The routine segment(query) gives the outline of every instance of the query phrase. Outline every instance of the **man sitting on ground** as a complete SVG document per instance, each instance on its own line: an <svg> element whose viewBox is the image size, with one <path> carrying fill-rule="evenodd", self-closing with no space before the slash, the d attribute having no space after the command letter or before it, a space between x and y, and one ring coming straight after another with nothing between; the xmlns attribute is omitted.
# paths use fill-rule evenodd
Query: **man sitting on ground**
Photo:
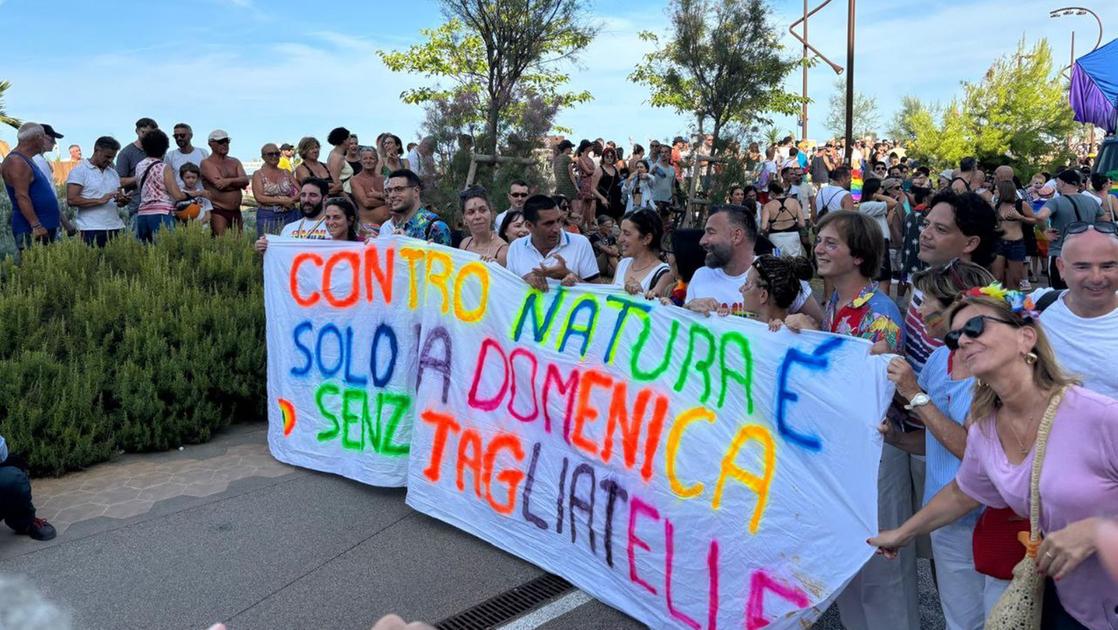
<svg viewBox="0 0 1118 630"><path fill-rule="evenodd" d="M22 458L10 454L5 439L0 435L0 516L12 530L21 535L26 535L35 540L46 541L56 537L56 529L45 520L35 516L36 511L32 501L31 487L26 464Z"/></svg>

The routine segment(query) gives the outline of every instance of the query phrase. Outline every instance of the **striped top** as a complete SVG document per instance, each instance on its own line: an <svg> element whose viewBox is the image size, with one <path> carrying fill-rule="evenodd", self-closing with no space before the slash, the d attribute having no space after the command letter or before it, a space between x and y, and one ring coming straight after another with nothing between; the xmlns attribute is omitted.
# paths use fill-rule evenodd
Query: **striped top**
<svg viewBox="0 0 1118 630"><path fill-rule="evenodd" d="M905 315L904 324L904 355L918 377L921 373L925 364L933 351L944 343L928 335L919 308L924 300L922 292L913 288L913 295Z"/></svg>

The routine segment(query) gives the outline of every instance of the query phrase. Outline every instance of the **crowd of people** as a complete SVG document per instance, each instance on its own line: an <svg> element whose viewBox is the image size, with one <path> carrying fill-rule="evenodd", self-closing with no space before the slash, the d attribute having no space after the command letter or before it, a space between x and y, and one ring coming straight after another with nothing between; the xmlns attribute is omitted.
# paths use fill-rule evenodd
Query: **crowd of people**
<svg viewBox="0 0 1118 630"><path fill-rule="evenodd" d="M491 264L503 266L540 292L558 284L611 283L623 291L700 313L756 319L772 329L816 329L869 340L873 352L896 354L887 371L898 395L883 423L878 502L880 534L868 542L879 550L837 599L844 626L853 629L920 628L915 561L918 553L932 558L947 628L980 628L1027 548L1016 543L1016 532L1029 529L1030 504L1040 501L1038 564L1046 576L1045 628L1118 628L1118 586L1106 576L1095 551L1094 533L1103 520L1118 514L1118 372L1108 367L1118 352L1118 205L1107 176L1070 169L1030 175L1025 185L1010 165L986 172L972 157L936 174L889 143L857 143L847 164L839 141L812 146L789 139L763 150L754 143L744 151L752 175L704 213L702 230L680 227L678 194L688 176L686 165L712 156L710 137L692 147L682 138L625 151L609 140L558 141L553 148L553 186L544 190L517 179L501 201L479 186L462 190L460 230L424 205L423 189L435 178L429 139L409 148L388 132L367 148L345 127L331 130L325 162L317 139L261 147L262 166L249 177L229 151L230 135L221 129L207 134L208 151L193 146L189 124L173 127L174 150L152 119L137 120L135 141L122 148L114 138L102 137L67 179L66 201L77 211L74 229L95 246L126 229L118 208L127 208L137 237L146 240L184 220L209 220L215 234L241 227L241 192L250 186L258 206L256 250L266 252L271 236L360 241L398 234L473 252ZM14 206L12 229L21 247L54 239L65 226L49 181L33 160L61 137L48 126L28 123L19 130L19 145L3 163L3 177ZM1030 492L1030 470L1040 452L1039 498ZM716 160L709 159L703 187L719 172Z"/></svg>

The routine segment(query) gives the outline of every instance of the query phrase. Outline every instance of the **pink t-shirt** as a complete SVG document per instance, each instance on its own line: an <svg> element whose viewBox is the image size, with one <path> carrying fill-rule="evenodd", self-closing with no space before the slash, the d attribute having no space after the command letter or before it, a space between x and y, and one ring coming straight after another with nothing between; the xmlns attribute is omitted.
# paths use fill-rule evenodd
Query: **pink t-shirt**
<svg viewBox="0 0 1118 630"><path fill-rule="evenodd" d="M1040 480L1041 509L1040 526L1043 533L1056 532L1077 521L1096 516L1113 517L1118 515L1118 401L1080 387L1072 387L1067 390L1054 418ZM1000 443L992 420L974 424L969 428L965 454L956 479L962 492L985 505L996 508L1011 507L1018 515L1028 517L1028 498L1034 450L1018 465L1010 463ZM1066 610L1081 623L1094 630L1118 629L1118 584L1109 578L1096 555L1092 555L1056 585L1060 600Z"/></svg>

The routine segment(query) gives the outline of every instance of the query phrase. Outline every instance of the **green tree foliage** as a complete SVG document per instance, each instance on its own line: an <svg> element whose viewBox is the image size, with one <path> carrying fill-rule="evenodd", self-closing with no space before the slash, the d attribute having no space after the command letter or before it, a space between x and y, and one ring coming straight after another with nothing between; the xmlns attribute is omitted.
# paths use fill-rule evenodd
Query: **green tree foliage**
<svg viewBox="0 0 1118 630"><path fill-rule="evenodd" d="M231 234L215 239L195 226L162 233L156 245L146 246L131 238L117 238L102 250L85 246L77 239L28 250L18 267L10 260L0 264L0 397L0 430L13 450L25 454L36 473L56 474L109 459L119 450L138 451L165 449L208 440L214 431L235 421L261 419L266 391L263 296L259 260L245 239Z"/></svg>
<svg viewBox="0 0 1118 630"><path fill-rule="evenodd" d="M416 73L435 80L435 85L403 92L400 97L408 104L471 99L477 104L467 121L470 125L481 124L484 132L480 147L491 154L500 146L499 139L521 117L527 97L535 97L561 107L589 100L592 96L586 91L572 92L562 91L570 77L559 68L566 62L573 61L594 36L596 29L583 22L584 5L580 0L440 0L448 22L438 28L420 30L426 40L403 51L378 51L381 58L392 71Z"/></svg>
<svg viewBox="0 0 1118 630"><path fill-rule="evenodd" d="M4 81L0 81L0 123L17 129L23 123L18 119L7 115L3 100L3 95L11 86L10 82Z"/></svg>
<svg viewBox="0 0 1118 630"><path fill-rule="evenodd" d="M855 91L853 102L853 138L861 138L876 133L880 121L877 106L876 99ZM838 77L835 82L835 92L830 96L828 113L826 119L826 126L836 136L844 136L846 131L846 78Z"/></svg>
<svg viewBox="0 0 1118 630"><path fill-rule="evenodd" d="M908 99L894 122L896 129L903 130L910 155L939 167L955 166L962 157L976 156L981 164L989 166L1006 164L1027 170L1055 163L1063 163L1069 158L1064 140L1075 127L1074 118L1066 97L1066 86L1058 78L1058 68L1052 58L1051 49L1045 40L1040 40L1029 49L1022 40L1015 52L997 59L978 83L964 83L963 94L939 112L914 99Z"/></svg>
<svg viewBox="0 0 1118 630"><path fill-rule="evenodd" d="M801 98L782 89L783 80L798 62L782 58L780 38L768 19L772 9L762 0L672 0L670 7L671 31L665 39L652 32L641 32L641 38L654 44L657 48L648 54L629 76L630 80L647 86L651 91L650 102L654 107L668 107L683 115L694 115L699 133L710 132L714 137L714 152L720 153L724 144L721 137L724 127L733 122L745 127L757 124L770 124L769 114L795 114L801 103Z"/></svg>

